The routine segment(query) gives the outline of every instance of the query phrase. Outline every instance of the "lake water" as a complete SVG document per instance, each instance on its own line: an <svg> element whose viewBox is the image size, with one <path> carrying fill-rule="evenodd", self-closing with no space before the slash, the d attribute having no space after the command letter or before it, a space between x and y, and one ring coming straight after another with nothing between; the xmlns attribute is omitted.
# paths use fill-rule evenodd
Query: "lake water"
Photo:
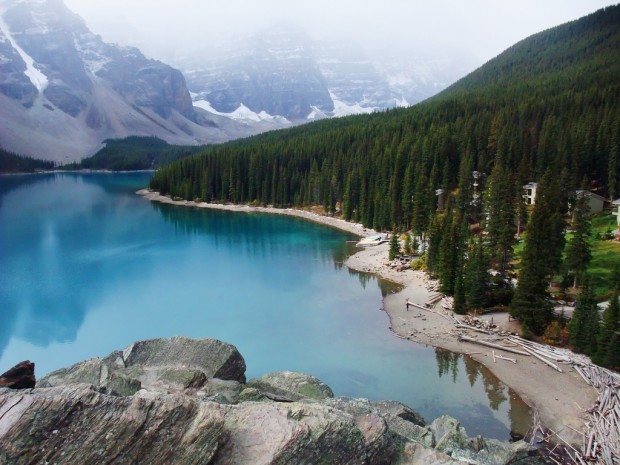
<svg viewBox="0 0 620 465"><path fill-rule="evenodd" d="M419 411L428 421L445 413L459 418L469 433L508 440L510 432L525 433L532 417L527 406L483 367L471 359L396 338L388 329L388 317L382 310L382 297L391 287L370 275L351 272L341 264L354 249L344 243L353 236L302 220L271 215L219 212L154 204L134 194L136 190L148 184L150 173L114 174L54 174L0 177L0 373L26 358L36 362L37 377L87 358L105 355L140 339L181 335L198 338L216 338L236 345L246 360L248 378L279 370L294 370L313 374L331 386L337 395L399 400Z"/></svg>

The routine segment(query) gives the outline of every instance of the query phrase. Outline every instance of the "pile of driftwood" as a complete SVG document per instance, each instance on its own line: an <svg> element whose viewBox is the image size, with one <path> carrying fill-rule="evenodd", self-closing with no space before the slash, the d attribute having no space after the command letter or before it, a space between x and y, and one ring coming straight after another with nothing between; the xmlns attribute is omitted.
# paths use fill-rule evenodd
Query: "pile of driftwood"
<svg viewBox="0 0 620 465"><path fill-rule="evenodd" d="M604 368L590 364L575 365L576 370L588 384L596 388L599 393L598 400L590 411L590 421L586 424L587 432L584 437L582 453L577 455L580 464L588 462L597 464L612 465L620 464L620 402L619 398L620 384L620 375Z"/></svg>
<svg viewBox="0 0 620 465"><path fill-rule="evenodd" d="M533 356L558 372L564 372L561 365L571 367L590 385L597 389L599 394L597 402L589 411L590 419L584 426L582 450L578 450L551 430L545 430L539 425L533 429L539 428L537 443L546 442L554 436L563 443L546 449L546 458L555 463L572 463L580 465L590 464L611 465L620 465L620 374L592 364L588 358L565 349L539 344L513 335L503 336L471 324L471 320L460 321L454 318L457 328L488 334L486 338L468 336L461 333L459 339L465 341L525 356ZM498 356L493 350L493 359L509 360L516 364L516 359Z"/></svg>
<svg viewBox="0 0 620 465"><path fill-rule="evenodd" d="M620 382L620 375L590 363L586 364L577 363L572 365L588 384L596 388L599 393L598 399L593 407L589 410L590 419L584 426L582 448L578 450L552 430L543 428L539 421L534 426L530 441L532 444L537 443L541 445L541 453L548 460L559 465L564 464L587 465L620 465L620 402L619 398ZM554 438L562 442L549 442Z"/></svg>

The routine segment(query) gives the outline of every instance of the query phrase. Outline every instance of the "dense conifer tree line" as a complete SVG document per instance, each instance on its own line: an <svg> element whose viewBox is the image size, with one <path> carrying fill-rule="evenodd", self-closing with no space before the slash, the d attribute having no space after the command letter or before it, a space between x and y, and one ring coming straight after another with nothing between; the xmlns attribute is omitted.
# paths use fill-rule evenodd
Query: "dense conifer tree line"
<svg viewBox="0 0 620 465"><path fill-rule="evenodd" d="M50 161L41 160L29 157L22 156L17 154L0 149L0 173L28 173L40 170L50 170L54 169L54 162Z"/></svg>
<svg viewBox="0 0 620 465"><path fill-rule="evenodd" d="M552 318L547 292L550 278L562 268L565 219L571 197L586 176L589 187L610 198L619 194L620 114L620 6L615 6L527 38L437 96L412 108L324 121L228 143L175 162L154 174L150 188L172 196L211 202L251 203L281 207L322 206L328 212L379 230L397 229L409 231L426 245L426 266L440 281L442 291L455 295L455 307L466 309L511 302L511 310L532 332L540 334ZM527 181L539 181L538 197L529 221L517 288L513 292L508 274L517 230L522 231L527 217L522 187ZM576 243L570 267L583 275L585 256ZM485 230L484 238L473 232L475 225ZM498 272L492 280L487 274L489 266Z"/></svg>
<svg viewBox="0 0 620 465"><path fill-rule="evenodd" d="M178 159L188 156L204 149L204 147L194 146L182 146L170 145L166 142L155 137L132 136L122 139L109 139L104 141L104 147L92 156L84 159L79 163L63 166L62 169L86 169L120 171L147 170L156 169Z"/></svg>

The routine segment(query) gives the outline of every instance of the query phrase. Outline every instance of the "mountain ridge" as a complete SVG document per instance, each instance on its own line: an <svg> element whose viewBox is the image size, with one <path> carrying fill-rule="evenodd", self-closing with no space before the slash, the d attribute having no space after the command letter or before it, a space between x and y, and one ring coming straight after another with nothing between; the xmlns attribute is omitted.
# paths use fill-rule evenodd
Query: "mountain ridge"
<svg viewBox="0 0 620 465"><path fill-rule="evenodd" d="M0 116L4 124L0 125L0 136L3 148L16 153L35 155L63 163L75 161L98 150L103 140L131 135L155 135L171 143L186 144L221 142L235 136L247 134L247 130L236 123L194 108L181 72L159 61L146 58L138 49L108 44L88 30L83 20L65 7L61 0L5 0L2 4L0 39Z"/></svg>
<svg viewBox="0 0 620 465"><path fill-rule="evenodd" d="M160 61L147 58L136 48L109 44L90 31L82 18L68 9L61 0L3 0L0 9L0 144L7 151L51 160L60 164L75 162L98 151L105 140L136 136L154 136L176 145L198 145L218 143L270 130L285 128L319 119L371 112L399 105L406 105L444 85L425 81L445 69L445 65L423 65L428 60L415 58L404 70L391 63L382 68L353 43L317 42L302 33L283 26L252 36L213 56L202 53L174 62L184 68L184 73ZM417 69L424 69L424 78L416 82Z"/></svg>
<svg viewBox="0 0 620 465"><path fill-rule="evenodd" d="M459 87L512 56L514 48L484 66L434 98L407 109L394 109L378 114L325 121L247 139L211 149L189 162L179 162L155 175L151 188L185 198L170 173L182 164L182 170L176 173L194 181L198 190L190 195L209 201L256 202L283 206L313 204L324 205L327 212L334 212L337 204L343 209L345 217L377 229L411 225L412 203L403 193L414 191L418 181L427 186L432 195L421 187L430 205L435 204L434 193L438 188L453 189L458 186L462 162L470 164L472 170L490 174L496 160L501 159L524 182L541 177L546 168L554 164L571 169L569 182L577 187L585 173L599 185L607 184L609 158L618 152L618 138L613 135L620 122L619 82L620 70L615 43L620 22L616 21L620 6L605 8L578 20L534 36L560 45L576 24L583 27L575 33L577 42L586 34L602 45L594 55L580 55L583 59L605 64L585 73L572 62L556 65L552 56L545 56L543 43L537 52L545 58L542 72L532 74L530 80L523 82L518 75L508 83L482 90L460 91ZM233 193L214 187L228 185L230 172L223 173L209 164L224 152L227 160L248 163L243 155L250 152L267 167L264 190L251 188L263 181L260 173L253 172L252 179L233 178L242 182ZM208 179L194 178L192 162L208 173ZM209 196L203 199L200 185L207 183ZM283 173L297 173L296 179L286 180ZM606 23L616 32L611 36L604 31ZM427 219L434 212L426 211L423 216ZM272 176L274 172L282 174L277 180ZM611 175L618 177L617 166Z"/></svg>

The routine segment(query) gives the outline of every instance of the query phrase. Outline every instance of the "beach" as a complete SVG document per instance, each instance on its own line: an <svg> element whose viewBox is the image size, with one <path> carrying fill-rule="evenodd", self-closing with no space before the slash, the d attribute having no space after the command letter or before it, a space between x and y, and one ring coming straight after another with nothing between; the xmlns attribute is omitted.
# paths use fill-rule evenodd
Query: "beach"
<svg viewBox="0 0 620 465"><path fill-rule="evenodd" d="M562 374L533 357L495 350L495 354L514 359L516 363L500 359L494 360L491 348L458 340L458 334L462 332L446 314L440 305L434 305L431 311L406 305L407 300L423 306L436 291L432 290L436 284L424 272L411 270L399 271L390 266L388 259L388 242L380 245L361 249L347 259L346 265L353 270L372 273L382 278L403 285L402 291L384 297L384 309L390 317L391 330L399 337L415 342L465 354L484 365L532 407L542 424L553 431L564 440L576 445L581 445L583 427L588 418L587 410L596 402L598 391L587 384L570 365L562 364ZM251 213L268 213L298 217L338 229L361 237L376 234L374 230L341 219L323 216L309 211L240 205L200 203L189 201L177 201L144 188L136 193L152 201L181 206ZM493 319L493 323L502 329L513 332L518 331L518 323L509 320L507 313L493 313L480 318Z"/></svg>
<svg viewBox="0 0 620 465"><path fill-rule="evenodd" d="M433 312L406 305L407 300L422 305L437 293L432 289L436 283L432 282L424 272L411 270L399 271L389 266L388 257L389 244L384 243L378 246L362 249L347 260L346 265L355 270L374 273L385 279L401 284L403 288L400 292L389 295L384 299L384 308L390 317L391 329L398 336L415 342L465 354L489 368L502 382L514 390L526 403L532 407L543 425L574 445L581 445L583 427L589 416L586 410L590 409L597 399L598 391L586 384L577 372L568 365L561 364L562 374L533 357L515 354L459 340L458 335L462 330L456 328L454 323L441 315L447 313L439 304L432 307ZM510 321L507 313L491 313L479 318L490 320L500 328L512 332L518 331L518 322ZM516 363L500 359L493 361L492 350L499 355L516 360Z"/></svg>

